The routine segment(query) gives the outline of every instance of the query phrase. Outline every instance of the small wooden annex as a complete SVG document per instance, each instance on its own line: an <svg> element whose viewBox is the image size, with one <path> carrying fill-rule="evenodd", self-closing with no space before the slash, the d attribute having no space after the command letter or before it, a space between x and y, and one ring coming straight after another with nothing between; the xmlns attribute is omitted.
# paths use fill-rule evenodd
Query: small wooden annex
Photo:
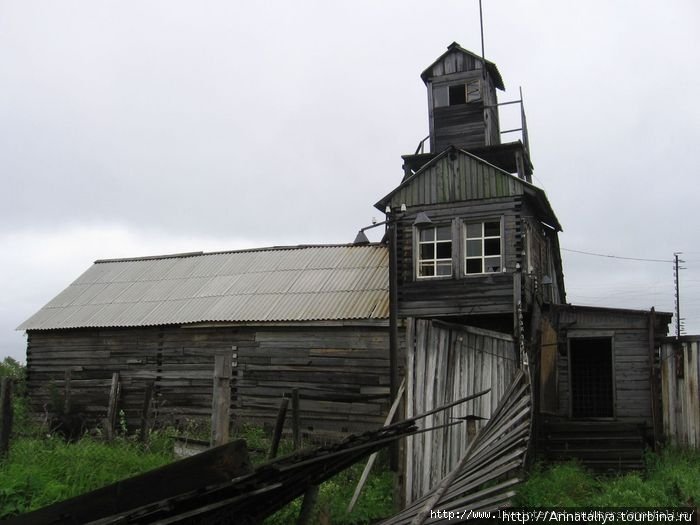
<svg viewBox="0 0 700 525"><path fill-rule="evenodd" d="M307 431L353 432L379 426L383 421L388 400L388 305L387 248L383 245L341 245L276 248L206 254L196 253L158 257L99 261L19 328L27 331L28 390L33 410L42 414L52 402L52 391L61 390L66 369L70 369L74 410L96 422L105 416L112 372L120 372L122 387L120 405L130 422L138 422L147 383L153 382L158 417L165 422L182 423L211 415L214 354L229 353L234 356L232 405L235 421L273 423L281 398L293 388L300 388L303 429Z"/></svg>

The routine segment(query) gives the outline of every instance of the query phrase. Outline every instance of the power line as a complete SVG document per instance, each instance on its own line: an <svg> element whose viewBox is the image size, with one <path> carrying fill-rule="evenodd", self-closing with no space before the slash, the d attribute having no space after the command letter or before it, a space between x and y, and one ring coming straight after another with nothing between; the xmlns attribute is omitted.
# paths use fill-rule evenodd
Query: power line
<svg viewBox="0 0 700 525"><path fill-rule="evenodd" d="M639 261L651 262L674 263L674 260L666 260L658 259L642 258L628 257L612 255L595 253L565 248L561 248L562 251L564 251L600 257L617 259Z"/></svg>

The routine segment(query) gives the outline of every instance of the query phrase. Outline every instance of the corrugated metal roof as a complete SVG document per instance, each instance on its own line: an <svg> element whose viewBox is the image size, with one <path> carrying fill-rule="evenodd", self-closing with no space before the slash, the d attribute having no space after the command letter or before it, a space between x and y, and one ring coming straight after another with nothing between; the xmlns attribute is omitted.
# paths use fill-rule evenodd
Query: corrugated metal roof
<svg viewBox="0 0 700 525"><path fill-rule="evenodd" d="M366 245L337 245L282 247L206 254L200 253L130 259L98 261L34 315L17 328L21 330L41 330L92 327L145 326L207 322L266 322L387 319L389 314L388 301L388 250L383 244Z"/></svg>

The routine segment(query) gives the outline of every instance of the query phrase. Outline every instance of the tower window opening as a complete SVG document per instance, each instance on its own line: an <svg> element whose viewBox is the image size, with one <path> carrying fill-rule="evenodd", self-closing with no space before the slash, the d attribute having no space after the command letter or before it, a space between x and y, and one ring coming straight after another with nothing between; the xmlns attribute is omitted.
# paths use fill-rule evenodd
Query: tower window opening
<svg viewBox="0 0 700 525"><path fill-rule="evenodd" d="M460 84L449 86L448 90L449 96L449 105L452 106L465 104L471 102L477 101L481 99L481 93L479 80L472 80L462 84Z"/></svg>

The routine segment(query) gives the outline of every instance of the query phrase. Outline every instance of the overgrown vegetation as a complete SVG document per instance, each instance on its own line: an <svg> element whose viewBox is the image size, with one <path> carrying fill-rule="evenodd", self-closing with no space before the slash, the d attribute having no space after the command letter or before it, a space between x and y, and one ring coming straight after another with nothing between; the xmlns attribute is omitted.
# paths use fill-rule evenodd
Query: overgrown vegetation
<svg viewBox="0 0 700 525"><path fill-rule="evenodd" d="M311 523L326 523L336 525L363 525L376 522L380 518L391 516L393 509L392 499L393 475L387 469L378 469L370 476L356 505L351 513L347 514L347 507L351 499L364 466L362 462L342 472L333 478L320 485L318 497ZM265 521L265 525L286 525L290 523L295 523L301 508L302 498L298 498Z"/></svg>
<svg viewBox="0 0 700 525"><path fill-rule="evenodd" d="M366 462L361 462L342 472L320 485L312 523L326 523L336 525L362 525L372 523L381 518L391 515L393 510L392 496L393 484L392 474L386 468L386 462L381 454L351 514L347 514L347 508ZM266 461L271 444L271 438L260 427L244 424L235 436L246 440L253 464L258 464ZM299 514L303 498L299 498L264 521L266 525L284 525L295 523ZM291 439L282 439L277 456L283 456L294 451ZM312 446L312 443L303 443L302 446Z"/></svg>
<svg viewBox="0 0 700 525"><path fill-rule="evenodd" d="M126 439L121 439L114 443L108 444L87 436L74 443L68 443L59 437L50 436L43 438L19 438L12 443L9 458L0 465L0 518L30 511L98 488L166 464L172 460L169 444L169 440L157 439L146 449Z"/></svg>
<svg viewBox="0 0 700 525"><path fill-rule="evenodd" d="M596 476L576 463L567 463L553 466L545 469L540 466L536 467L524 484L519 487L516 506L523 507L664 507L695 506L700 504L700 451L695 451L676 449L668 449L659 454L649 453L646 458L647 470L645 474L635 472L615 477L602 477Z"/></svg>
<svg viewBox="0 0 700 525"><path fill-rule="evenodd" d="M8 356L3 359L0 363L0 378L5 377L13 378L13 427L15 434L23 433L27 433L34 430L30 422L29 413L26 401L26 394L25 367L16 360Z"/></svg>
<svg viewBox="0 0 700 525"><path fill-rule="evenodd" d="M126 429L120 424L120 437L112 443L105 443L100 438L99 432L84 436L75 443L69 443L31 423L26 404L23 366L12 358L5 358L0 364L0 377L7 376L15 379L14 400L14 435L9 457L0 461L0 519L26 512L72 497L161 466L173 460L171 437L175 433L208 440L210 429L206 422L191 421L177 429L170 428L152 432L147 446L126 435ZM648 453L646 474L632 473L617 477L598 477L574 462L548 467L536 466L525 483L520 486L515 504L520 507L663 507L696 506L700 503L700 451L669 449L659 455ZM352 525L369 524L392 514L392 475L380 462L373 471L353 512L347 515L346 510L364 466L363 461L320 485L313 523ZM253 463L258 464L266 461L271 442L270 437L259 427L244 424L232 437L246 439ZM266 525L282 525L295 522L301 507L301 497L265 521ZM278 456L286 455L294 450L290 439L281 441Z"/></svg>
<svg viewBox="0 0 700 525"><path fill-rule="evenodd" d="M103 442L99 429L71 443L30 420L25 395L25 369L19 362L9 357L0 362L0 377L12 377L14 381L13 409L14 413L13 437L8 458L0 461L0 519L27 512L73 497L164 465L173 460L171 436L177 434L200 439L208 439L210 434L209 422L197 421L186 421L177 428L168 428L151 432L147 445L140 444L134 437L127 435L125 425L118 425L119 437L112 443ZM346 509L364 465L360 463L321 485L316 510L316 522L339 524L366 524L391 514L392 477L390 473L376 466L352 514L346 515ZM244 424L232 437L246 439L253 464L266 462L272 439L259 427ZM301 507L300 498L267 520L268 525L294 523ZM278 455L282 456L293 452L293 442L285 438L279 445ZM55 412L59 414L63 406L61 395L56 391Z"/></svg>

